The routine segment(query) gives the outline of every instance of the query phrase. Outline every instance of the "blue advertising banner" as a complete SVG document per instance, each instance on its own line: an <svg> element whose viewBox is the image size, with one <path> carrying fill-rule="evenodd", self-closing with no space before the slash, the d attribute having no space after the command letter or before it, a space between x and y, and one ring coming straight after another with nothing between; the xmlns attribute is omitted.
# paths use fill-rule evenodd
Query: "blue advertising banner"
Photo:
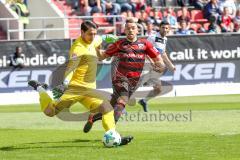
<svg viewBox="0 0 240 160"><path fill-rule="evenodd" d="M235 34L231 35L228 34L224 35L209 35L195 36L197 35L189 36L174 36L168 37L167 52L170 59L172 60L176 67L176 71L172 73L168 71L162 76L158 78L174 85L191 85L195 84L216 83L220 82L225 83L240 82L240 73L238 70L240 67L240 34ZM98 83L100 88L107 88L111 87L111 83L108 82L111 76L110 73L110 64L104 64L101 69Z"/></svg>
<svg viewBox="0 0 240 160"><path fill-rule="evenodd" d="M161 80L174 85L188 85L225 82L230 83L240 83L240 74L238 70L240 67L240 34L234 34L232 35L224 35L180 36L168 37L167 52L170 58L176 66L176 71L172 73L168 71L162 76L158 78ZM42 82L49 83L53 73L55 73L56 69L67 61L68 54L71 44L70 40L36 40L32 41L0 42L0 93L4 93L19 92L31 90L27 84L28 80L33 79L38 80ZM111 81L111 61L106 63L100 63L98 67L97 78L97 88L101 89L112 88ZM21 68L10 66L11 62L10 57L14 54L17 45L22 47L22 53L25 60L25 66Z"/></svg>
<svg viewBox="0 0 240 160"><path fill-rule="evenodd" d="M65 39L67 40L44 40L22 41L11 41L1 42L0 45L0 93L6 93L24 91L30 90L27 83L30 79L34 79L43 82L48 83L51 76L53 70L60 65L64 64L67 60L69 49L72 41ZM22 62L18 60L22 58L25 65L18 65ZM19 58L13 58L17 53L15 52L19 52ZM19 47L21 51L17 51Z"/></svg>

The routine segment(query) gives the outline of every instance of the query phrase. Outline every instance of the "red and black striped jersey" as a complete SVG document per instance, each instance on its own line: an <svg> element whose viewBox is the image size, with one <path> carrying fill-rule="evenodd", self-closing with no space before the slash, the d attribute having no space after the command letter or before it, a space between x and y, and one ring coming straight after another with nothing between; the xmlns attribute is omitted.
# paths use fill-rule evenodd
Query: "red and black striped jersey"
<svg viewBox="0 0 240 160"><path fill-rule="evenodd" d="M112 80L116 79L120 77L135 78L139 78L143 69L146 56L148 56L151 58L155 58L160 54L156 48L149 41L145 39L139 39L135 42L131 42L129 41L125 38L118 41L110 45L107 49L105 53L111 57L113 57L112 68L113 73L112 74Z"/></svg>

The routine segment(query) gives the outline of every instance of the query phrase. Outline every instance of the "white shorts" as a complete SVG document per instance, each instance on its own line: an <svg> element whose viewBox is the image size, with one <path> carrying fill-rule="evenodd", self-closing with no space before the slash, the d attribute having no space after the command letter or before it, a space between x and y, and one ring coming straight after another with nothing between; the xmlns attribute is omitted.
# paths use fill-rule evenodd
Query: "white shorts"
<svg viewBox="0 0 240 160"><path fill-rule="evenodd" d="M162 73L157 72L152 69L147 73L142 75L139 81L139 86L145 86L154 85L156 84L161 85L161 82L160 77L164 74Z"/></svg>

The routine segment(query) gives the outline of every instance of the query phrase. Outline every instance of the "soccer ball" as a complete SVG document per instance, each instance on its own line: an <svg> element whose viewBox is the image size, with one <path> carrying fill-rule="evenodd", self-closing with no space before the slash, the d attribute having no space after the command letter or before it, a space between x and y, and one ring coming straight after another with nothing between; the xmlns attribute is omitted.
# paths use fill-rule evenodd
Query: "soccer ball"
<svg viewBox="0 0 240 160"><path fill-rule="evenodd" d="M110 130L106 132L103 137L102 141L105 147L115 147L120 145L121 141L121 137L119 133L117 131L113 130Z"/></svg>

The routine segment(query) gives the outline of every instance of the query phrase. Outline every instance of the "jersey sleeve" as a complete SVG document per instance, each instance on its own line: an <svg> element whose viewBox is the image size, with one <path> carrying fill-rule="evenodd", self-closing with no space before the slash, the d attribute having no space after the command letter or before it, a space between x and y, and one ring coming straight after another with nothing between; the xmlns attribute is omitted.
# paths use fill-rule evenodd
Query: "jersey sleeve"
<svg viewBox="0 0 240 160"><path fill-rule="evenodd" d="M69 53L69 60L73 60L77 58L78 57L82 56L84 53L84 51L81 45L76 45L76 44L72 46Z"/></svg>
<svg viewBox="0 0 240 160"><path fill-rule="evenodd" d="M111 57L115 55L115 53L116 55L119 49L118 48L118 42L116 42L114 43L109 45L106 50L105 53L106 54Z"/></svg>
<svg viewBox="0 0 240 160"><path fill-rule="evenodd" d="M83 47L76 42L78 41L75 41L75 42L72 46L69 53L69 58L66 70L65 71L64 77L66 81L67 81L71 80L72 76L71 72L73 72L76 68L78 65L81 58L81 57L84 53Z"/></svg>
<svg viewBox="0 0 240 160"><path fill-rule="evenodd" d="M147 55L151 58L155 58L160 54L158 50L152 45L150 41L146 40L146 51Z"/></svg>

